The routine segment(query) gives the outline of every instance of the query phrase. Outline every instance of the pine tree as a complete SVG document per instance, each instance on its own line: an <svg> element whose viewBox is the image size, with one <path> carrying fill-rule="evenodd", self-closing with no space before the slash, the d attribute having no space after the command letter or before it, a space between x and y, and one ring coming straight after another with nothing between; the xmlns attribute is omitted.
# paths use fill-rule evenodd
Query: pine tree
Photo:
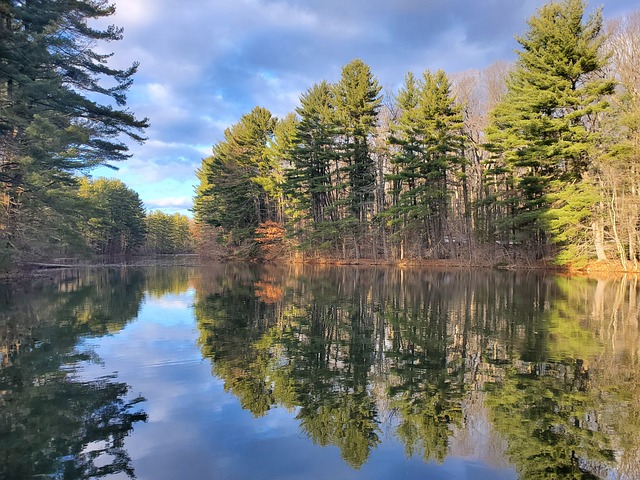
<svg viewBox="0 0 640 480"><path fill-rule="evenodd" d="M401 250L404 251L407 235L413 233L418 243L416 247L420 250L423 246L431 248L442 243L449 211L449 196L450 182L462 161L462 116L459 108L455 106L450 90L450 83L442 70L434 74L426 70L421 81L417 81L411 72L406 76L404 85L398 95L398 103L402 112L389 143L399 148L392 162L397 170L387 177L394 185L395 204L385 214L392 223L400 223Z"/></svg>
<svg viewBox="0 0 640 480"><path fill-rule="evenodd" d="M303 242L303 248L309 248L308 241L326 246L336 241L328 232L327 223L338 221L335 203L336 164L339 157L336 150L338 129L335 120L335 104L332 87L326 82L322 82L311 87L300 98L301 105L295 110L300 119L295 131L290 154L291 166L286 173L288 189L302 216L310 221L312 230L318 234L307 235ZM305 230L309 222L303 222L299 226Z"/></svg>
<svg viewBox="0 0 640 480"><path fill-rule="evenodd" d="M602 16L600 10L584 21L586 5L582 0L564 0L543 6L529 22L529 31L517 39L522 48L518 53L518 61L507 82L508 91L492 113L492 124L488 132L488 146L494 153L503 157L506 166L513 176L517 194L503 200L511 203L512 215L508 226L517 241L525 241L541 247L548 239L540 217L549 209L551 189L582 181L590 166L592 149L596 138L599 114L606 109L605 95L612 92L613 82L600 75L605 62L603 54Z"/></svg>
<svg viewBox="0 0 640 480"><path fill-rule="evenodd" d="M285 198L286 190L286 169L291 166L291 151L293 147L297 127L299 122L295 113L289 113L283 118L277 120L274 126L272 135L268 142L265 154L271 167L270 179L266 187L269 194L277 206L277 212L271 220L283 224L288 215L295 216L295 213L286 210L289 206Z"/></svg>
<svg viewBox="0 0 640 480"><path fill-rule="evenodd" d="M91 21L108 17L116 11L104 0L20 1L10 0L2 3L0 15L0 191L3 197L3 210L0 219L3 240L22 251L29 248L29 238L19 234L29 229L26 223L32 216L28 208L54 210L57 206L58 190L66 188L75 181L74 175L95 166L129 158L124 138L143 141L142 131L147 125L147 120L138 120L126 107L126 93L137 70L137 63L126 69L115 69L108 66L110 55L97 53L93 47L98 42L120 40L123 30L114 27L98 30L91 27Z"/></svg>
<svg viewBox="0 0 640 480"><path fill-rule="evenodd" d="M149 253L162 254L190 253L193 249L193 245L190 236L190 222L189 218L178 213L172 214L168 214L161 211L155 211L148 214L146 218L147 235L146 236L146 249Z"/></svg>
<svg viewBox="0 0 640 480"><path fill-rule="evenodd" d="M337 123L342 139L339 151L343 167L348 179L347 189L351 223L349 230L355 229L354 245L356 257L359 256L361 241L374 210L376 170L369 149L369 138L373 133L381 101L380 92L381 88L367 65L358 59L344 66L340 80L335 86Z"/></svg>
<svg viewBox="0 0 640 480"><path fill-rule="evenodd" d="M432 249L442 243L448 232L447 223L449 215L449 201L450 185L454 177L458 175L460 165L465 162L463 155L463 138L462 134L463 122L461 111L455 104L451 92L451 85L444 71L440 70L434 74L428 71L424 73L424 84L419 103L420 112L419 121L419 128L423 135L424 160L419 173L424 182L424 187L421 193L427 232L427 246Z"/></svg>
<svg viewBox="0 0 640 480"><path fill-rule="evenodd" d="M78 228L84 232L88 242L94 249L96 253L113 255L128 254L132 253L143 244L147 231L144 207L137 193L129 188L119 180L100 178L94 181L84 177L80 183L79 193L80 197L86 199L90 206L87 217Z"/></svg>
<svg viewBox="0 0 640 480"><path fill-rule="evenodd" d="M279 168L267 154L267 146L272 136L276 120L267 109L256 107L250 113L243 115L239 122L226 130L224 140L213 146L213 155L204 159L197 174L200 181L194 204L194 210L198 221L221 227L231 235L231 244L237 246L253 241L255 229L262 223L277 218L279 208L278 199L274 197L277 181L274 177L280 176L275 170Z"/></svg>
<svg viewBox="0 0 640 480"><path fill-rule="evenodd" d="M370 211L375 187L375 167L371 158L368 145L368 137L372 134L381 102L380 92L381 88L367 65L360 60L355 60L343 67L341 79L335 86L336 104L336 109L339 128L343 138L341 155L346 164L349 180L351 210L360 223L365 222Z"/></svg>
<svg viewBox="0 0 640 480"><path fill-rule="evenodd" d="M397 98L397 103L401 113L396 124L392 125L392 133L389 139L389 143L397 148L396 154L392 158L393 171L385 177L391 182L391 193L393 200L391 207L381 214L397 233L400 237L400 258L403 259L407 240L407 235L415 226L415 215L411 214L418 206L418 199L416 193L416 189L419 167L422 157L422 141L418 126L420 91L422 87L411 71L405 77L405 83L398 93Z"/></svg>

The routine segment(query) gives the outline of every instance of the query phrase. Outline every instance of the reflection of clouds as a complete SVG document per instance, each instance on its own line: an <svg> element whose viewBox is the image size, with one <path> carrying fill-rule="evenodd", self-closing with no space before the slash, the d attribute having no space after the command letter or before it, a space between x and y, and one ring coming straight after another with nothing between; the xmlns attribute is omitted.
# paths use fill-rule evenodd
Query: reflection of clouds
<svg viewBox="0 0 640 480"><path fill-rule="evenodd" d="M96 351L103 361L103 365L87 364L81 375L91 378L113 372L118 372L118 379L130 385L132 395L143 395L147 400L139 406L148 414L147 422L136 425L133 433L127 438L126 447L139 478L210 478L215 471L223 478L250 478L253 468L247 460L248 455L267 455L264 442L270 439L290 438L299 443L297 424L290 413L279 409L272 410L265 417L255 420L250 413L242 409L233 395L225 392L223 381L211 376L211 366L208 360L203 360L196 344L198 333L194 327L193 310L187 306L193 295L192 291L182 295L168 295L159 299L147 298L141 309L138 319L116 335L93 340ZM286 452L281 451L277 460L270 460L270 478L274 478L281 460ZM258 475L253 478L268 478Z"/></svg>
<svg viewBox="0 0 640 480"><path fill-rule="evenodd" d="M167 294L160 296L147 295L145 302L149 308L155 310L151 313L162 315L162 311L167 308L182 310L184 310L183 315L174 316L175 320L174 323L188 324L192 325L192 315L189 310L193 304L195 292L193 288L188 288L184 293L174 294ZM147 325L150 327L153 325Z"/></svg>
<svg viewBox="0 0 640 480"><path fill-rule="evenodd" d="M184 300L173 298L168 298L162 297L160 298L149 299L149 303L159 306L163 308L182 309L189 308L192 302Z"/></svg>

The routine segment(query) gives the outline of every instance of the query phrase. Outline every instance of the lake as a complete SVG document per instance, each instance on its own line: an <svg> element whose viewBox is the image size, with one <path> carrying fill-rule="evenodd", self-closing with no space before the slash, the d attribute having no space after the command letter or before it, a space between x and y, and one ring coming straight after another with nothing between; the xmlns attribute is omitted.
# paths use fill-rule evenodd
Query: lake
<svg viewBox="0 0 640 480"><path fill-rule="evenodd" d="M59 271L46 278L0 286L0 478L281 479L435 479L640 478L640 285L636 276L615 279L560 276L541 272L520 272L302 266L266 267L227 264L200 268L123 268Z"/></svg>

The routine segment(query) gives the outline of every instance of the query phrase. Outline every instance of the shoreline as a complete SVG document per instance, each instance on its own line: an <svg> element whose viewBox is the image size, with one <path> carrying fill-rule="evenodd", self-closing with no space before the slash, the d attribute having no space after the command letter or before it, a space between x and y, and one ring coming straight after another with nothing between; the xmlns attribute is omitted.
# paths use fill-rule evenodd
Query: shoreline
<svg viewBox="0 0 640 480"><path fill-rule="evenodd" d="M619 263L611 262L591 262L580 268L563 267L545 262L537 262L524 265L500 263L473 262L449 259L428 259L395 261L391 260L351 259L291 259L278 262L243 262L246 263L268 265L296 265L348 267L389 267L415 269L470 269L497 270L515 272L547 272L559 275L596 277L603 275L617 277L628 275L640 275L640 270L623 270ZM52 260L48 262L25 262L6 272L0 272L0 281L8 282L41 277L60 270L92 268L117 268L174 267L205 267L214 263L237 263L238 260L210 259L193 254L178 254L174 255L146 256L135 256L124 258L111 258L106 261L98 261L101 259L88 259L84 262L75 258L73 263Z"/></svg>

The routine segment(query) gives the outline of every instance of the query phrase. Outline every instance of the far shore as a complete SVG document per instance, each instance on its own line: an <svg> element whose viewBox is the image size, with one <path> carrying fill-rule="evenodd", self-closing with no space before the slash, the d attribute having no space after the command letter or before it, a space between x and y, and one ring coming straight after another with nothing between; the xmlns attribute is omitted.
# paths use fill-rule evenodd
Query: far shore
<svg viewBox="0 0 640 480"><path fill-rule="evenodd" d="M475 269L519 271L534 271L547 272L560 275L598 277L607 276L615 277L640 274L640 269L625 271L618 262L591 262L579 268L563 267L546 262L540 262L520 264L512 263L492 263L474 262L467 259L407 259L400 261L361 259L282 259L277 262L260 262L235 259L215 259L203 257L196 254L165 254L163 255L135 255L115 257L60 258L37 262L26 262L16 265L14 269L0 274L0 280L8 281L46 276L58 270L79 268L152 267L205 267L209 265L223 263L239 263L273 265L307 265L345 267L386 267L432 269L442 270L453 269Z"/></svg>

